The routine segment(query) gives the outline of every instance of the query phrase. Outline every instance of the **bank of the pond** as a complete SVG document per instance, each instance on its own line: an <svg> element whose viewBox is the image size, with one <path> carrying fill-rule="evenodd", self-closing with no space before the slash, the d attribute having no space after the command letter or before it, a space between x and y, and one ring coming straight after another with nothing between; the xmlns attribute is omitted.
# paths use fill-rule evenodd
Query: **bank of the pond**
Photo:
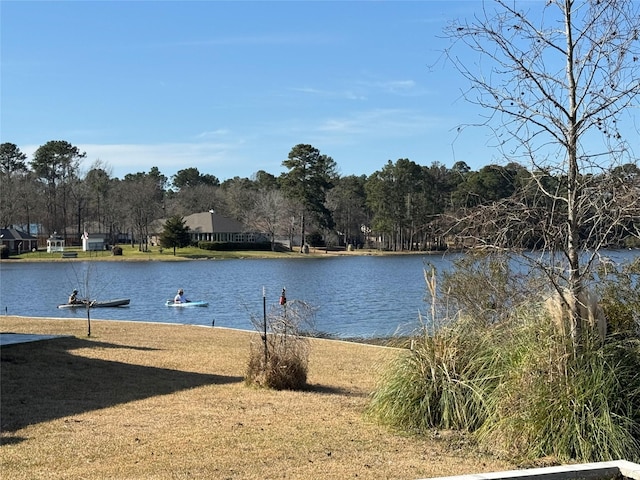
<svg viewBox="0 0 640 480"><path fill-rule="evenodd" d="M266 259L317 258L342 256L418 255L444 254L443 252L411 251L396 252L376 249L333 249L311 248L308 253L302 253L298 250L288 251L262 251L258 250L230 251L217 251L205 250L194 247L177 249L175 256L172 250L160 249L156 247L151 247L145 251L139 250L137 246L122 246L122 255L114 255L109 251L83 251L78 247L65 248L66 256L60 252L50 253L42 250L35 252L26 252L19 255L14 255L2 261L96 261L150 261L154 260L169 261L204 260L245 259ZM446 253L460 253L452 250Z"/></svg>
<svg viewBox="0 0 640 480"><path fill-rule="evenodd" d="M301 392L262 390L245 386L243 379L251 341L260 340L257 334L232 329L134 322L92 321L92 336L87 338L85 321L1 316L0 331L72 336L68 338L3 347L1 351L2 419L0 456L3 477L15 479L110 478L145 479L183 478L294 479L321 478L406 479L503 470L514 466L461 448L462 443L443 440L445 434L427 438L396 434L368 420L363 414L381 368L398 350L341 341L310 339L309 389Z"/></svg>

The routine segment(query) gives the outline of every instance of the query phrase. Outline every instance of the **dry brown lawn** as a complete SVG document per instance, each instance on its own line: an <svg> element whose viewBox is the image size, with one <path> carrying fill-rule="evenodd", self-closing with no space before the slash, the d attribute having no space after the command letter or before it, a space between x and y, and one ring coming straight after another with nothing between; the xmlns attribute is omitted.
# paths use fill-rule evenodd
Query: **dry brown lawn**
<svg viewBox="0 0 640 480"><path fill-rule="evenodd" d="M464 449L457 450L443 440L398 434L368 419L364 412L380 368L396 349L321 339L311 339L307 391L270 391L246 386L243 380L251 342L260 338L252 332L195 326L92 320L92 336L87 338L87 321L12 317L4 316L0 318L1 332L63 334L71 337L2 347L1 356L1 420L0 475L3 479L320 479L413 479L501 470L514 466Z"/></svg>

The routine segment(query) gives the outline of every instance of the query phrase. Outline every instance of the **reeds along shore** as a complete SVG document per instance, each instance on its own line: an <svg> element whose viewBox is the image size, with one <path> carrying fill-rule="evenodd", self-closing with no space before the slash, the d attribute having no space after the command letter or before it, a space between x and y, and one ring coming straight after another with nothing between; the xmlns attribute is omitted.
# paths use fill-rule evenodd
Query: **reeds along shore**
<svg viewBox="0 0 640 480"><path fill-rule="evenodd" d="M513 465L459 449L450 449L443 440L397 434L367 418L364 414L382 366L398 353L396 349L324 339L310 339L308 388L303 391L273 391L245 386L244 377L251 342L261 340L258 333L220 328L134 322L92 320L92 337L87 337L86 321L1 316L0 332L67 335L57 340L9 346L1 348L2 424L0 455L3 478L22 479L112 478L125 479L210 478L262 479L267 478L372 478L404 479L505 470Z"/></svg>

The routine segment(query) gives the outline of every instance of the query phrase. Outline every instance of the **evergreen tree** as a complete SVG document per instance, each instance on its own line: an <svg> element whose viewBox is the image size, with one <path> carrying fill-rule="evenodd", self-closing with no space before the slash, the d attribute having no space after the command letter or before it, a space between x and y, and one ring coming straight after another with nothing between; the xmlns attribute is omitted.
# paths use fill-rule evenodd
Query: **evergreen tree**
<svg viewBox="0 0 640 480"><path fill-rule="evenodd" d="M170 217L166 222L163 231L160 236L160 245L164 248L173 248L173 254L176 255L176 248L182 248L188 246L190 243L189 227L185 223L183 217L177 215Z"/></svg>
<svg viewBox="0 0 640 480"><path fill-rule="evenodd" d="M336 163L332 158L325 155L311 145L299 144L294 147L289 154L287 160L283 161L283 165L290 170L282 176L282 187L285 195L300 205L301 215L301 252L304 251L305 235L305 214L310 213L322 228L333 228L332 212L326 207L326 194L333 186L333 182L336 176Z"/></svg>

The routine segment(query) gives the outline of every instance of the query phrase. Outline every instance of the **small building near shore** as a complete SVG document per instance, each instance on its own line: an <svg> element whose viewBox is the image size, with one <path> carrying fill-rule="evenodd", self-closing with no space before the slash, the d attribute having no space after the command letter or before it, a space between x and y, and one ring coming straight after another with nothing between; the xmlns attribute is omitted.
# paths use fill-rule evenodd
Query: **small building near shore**
<svg viewBox="0 0 640 480"><path fill-rule="evenodd" d="M47 240L47 252L49 253L64 252L65 245L65 241L64 237L54 232Z"/></svg>
<svg viewBox="0 0 640 480"><path fill-rule="evenodd" d="M38 242L36 237L17 229L13 228L8 228L4 229L0 229L0 244L6 247L10 254L19 254L32 251L37 250Z"/></svg>
<svg viewBox="0 0 640 480"><path fill-rule="evenodd" d="M82 238L82 250L86 252L87 251L102 251L107 249L106 235L102 234L90 234L85 232Z"/></svg>

